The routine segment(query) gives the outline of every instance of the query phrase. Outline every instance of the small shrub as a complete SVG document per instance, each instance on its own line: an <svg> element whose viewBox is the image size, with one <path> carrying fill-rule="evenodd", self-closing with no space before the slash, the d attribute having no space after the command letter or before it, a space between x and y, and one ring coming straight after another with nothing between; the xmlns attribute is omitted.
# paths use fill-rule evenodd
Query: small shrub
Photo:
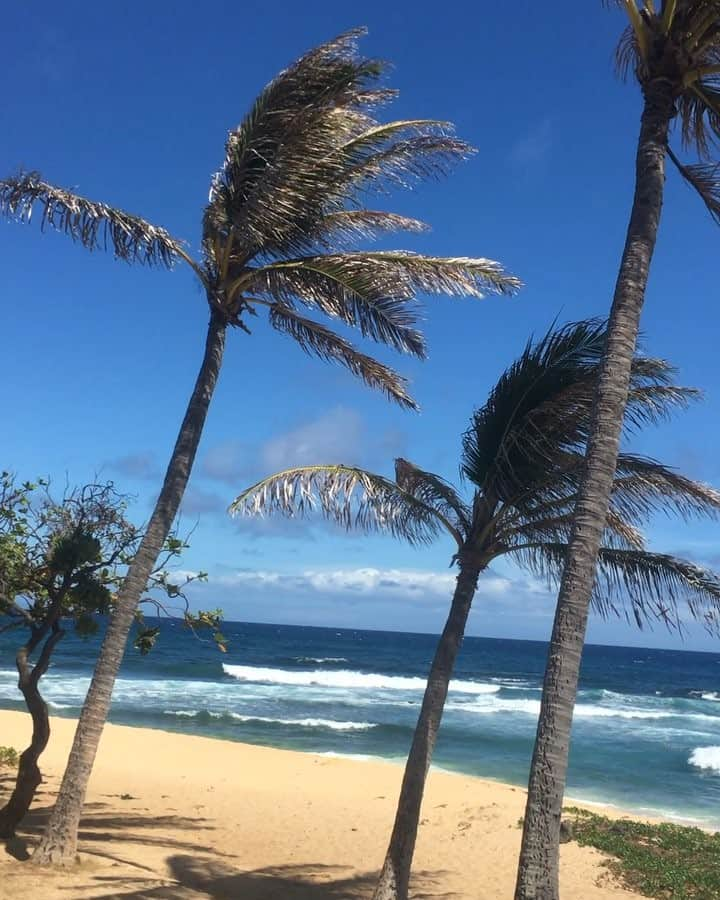
<svg viewBox="0 0 720 900"><path fill-rule="evenodd" d="M11 747L0 746L0 768L5 767L18 767L19 759L17 751Z"/></svg>

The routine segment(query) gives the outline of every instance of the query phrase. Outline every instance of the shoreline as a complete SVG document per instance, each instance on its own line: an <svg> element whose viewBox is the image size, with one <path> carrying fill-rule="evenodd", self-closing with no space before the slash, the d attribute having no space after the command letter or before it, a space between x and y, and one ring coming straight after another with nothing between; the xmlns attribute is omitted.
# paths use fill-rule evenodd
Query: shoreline
<svg viewBox="0 0 720 900"><path fill-rule="evenodd" d="M154 724L110 723L116 727L155 732L172 736L195 737L242 747L254 747L313 756L330 759L340 759L361 763L390 765L396 768L405 766L405 757L386 757L378 755L335 751L320 751L301 749L275 744L236 739L219 735L206 735L177 728L165 728ZM629 818L657 824L663 822L690 827L696 827L709 833L720 832L720 822L717 827L697 817L649 807L622 806L614 802L570 793L565 796L564 805L583 807L611 818ZM526 784L501 778L477 774L432 763L429 770L445 775L474 780L526 792ZM55 720L77 722L78 717L74 715L53 715L53 704L49 702L51 723ZM8 712L17 712L0 707L0 729L3 715ZM23 749L17 746L19 752Z"/></svg>
<svg viewBox="0 0 720 900"><path fill-rule="evenodd" d="M254 900L276 897L303 900L369 897L389 839L401 777L398 765L386 759L355 760L159 730L109 724L105 729L91 783L81 831L81 866L69 872L40 871L24 865L4 850L0 855L0 897L37 896L47 900L92 900L120 896L189 900L242 896ZM477 900L477 885L483 884L483 900L503 900L512 894L521 833L517 823L524 811L525 791L515 786L463 774L431 770L428 780L414 866L414 891L429 898L453 896L453 900ZM603 864L600 852L571 843L561 846L561 879L564 897L576 900L616 900L638 896L618 886ZM52 717L52 740L40 763L46 778L19 843L26 853L51 807L72 739L76 719ZM4 710L0 712L0 743L22 750L29 735L29 716ZM0 769L0 802L15 772Z"/></svg>

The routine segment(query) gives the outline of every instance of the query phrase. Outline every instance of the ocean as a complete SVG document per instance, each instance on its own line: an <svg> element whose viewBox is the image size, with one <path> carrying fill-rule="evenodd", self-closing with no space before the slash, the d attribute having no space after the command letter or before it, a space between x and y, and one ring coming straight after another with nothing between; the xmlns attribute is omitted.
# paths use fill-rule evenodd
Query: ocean
<svg viewBox="0 0 720 900"><path fill-rule="evenodd" d="M146 658L129 649L114 694L111 722L312 752L404 761L411 738L436 637L423 634L225 622L223 631L229 640L228 654L221 654L211 643L197 641L178 621L163 621L158 645ZM578 702L575 713L567 792L569 797L720 828L720 654L589 645L585 649ZM463 643L433 762L440 768L525 785L538 713L546 643L469 637ZM86 692L98 643L67 635L41 685L55 715L76 717ZM13 668L15 634L0 635L0 708L23 709Z"/></svg>

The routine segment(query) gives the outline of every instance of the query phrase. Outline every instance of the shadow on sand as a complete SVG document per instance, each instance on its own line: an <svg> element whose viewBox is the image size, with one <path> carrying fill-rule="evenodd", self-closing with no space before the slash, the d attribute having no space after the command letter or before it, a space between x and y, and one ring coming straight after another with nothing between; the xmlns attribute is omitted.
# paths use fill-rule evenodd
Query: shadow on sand
<svg viewBox="0 0 720 900"><path fill-rule="evenodd" d="M63 873L47 873L56 896L97 900L258 900L369 900L378 872L357 873L347 868L311 863L247 870L232 866L233 857L217 849L212 840L214 826L209 820L168 815L154 816L132 808L125 813L104 803L89 803L80 825L80 856L94 860L93 864L76 872L72 884L63 884ZM18 837L6 844L6 851L19 860L28 860L35 839L41 832L51 807L44 804L29 814ZM453 900L454 896L443 890L444 872L415 872L413 879L412 900ZM151 867L133 860L132 844L157 847L158 865ZM46 804L51 798L48 791L37 798Z"/></svg>

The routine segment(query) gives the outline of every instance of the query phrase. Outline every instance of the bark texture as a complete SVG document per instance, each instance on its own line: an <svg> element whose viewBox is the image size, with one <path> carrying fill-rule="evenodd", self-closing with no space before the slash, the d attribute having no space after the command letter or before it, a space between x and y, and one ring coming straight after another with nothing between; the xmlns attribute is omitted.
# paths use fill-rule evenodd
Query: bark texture
<svg viewBox="0 0 720 900"><path fill-rule="evenodd" d="M32 733L30 743L20 756L15 786L6 804L0 811L0 839L11 839L31 806L37 790L42 781L42 776L38 763L41 755L47 747L50 735L50 729L47 705L39 692L39 680L47 671L53 650L65 633L56 624L47 639L36 664L31 666L28 658L40 641L38 633L32 635L30 641L17 651L16 664L18 671L18 686L23 695L32 720Z"/></svg>
<svg viewBox="0 0 720 900"><path fill-rule="evenodd" d="M558 599L546 671L535 747L532 761L515 900L559 900L559 846L561 813L566 780L571 726L598 552L609 504L629 386L631 363L636 345L648 274L661 215L668 130L674 113L671 89L665 80L655 80L644 87L645 98L636 161L635 195L609 321L608 343L598 385L593 421L585 461L585 470L576 505L574 524Z"/></svg>
<svg viewBox="0 0 720 900"><path fill-rule="evenodd" d="M166 472L164 483L143 539L126 575L102 644L92 679L79 721L70 755L54 809L33 856L34 863L68 865L76 861L78 830L89 779L110 706L112 693L139 600L174 521L188 481L221 366L225 343L226 321L214 311L210 319L203 362Z"/></svg>
<svg viewBox="0 0 720 900"><path fill-rule="evenodd" d="M419 718L406 764L393 830L383 867L372 900L407 900L411 866L415 845L425 784L448 691L448 687L477 585L480 567L462 563L449 615L437 647L430 671Z"/></svg>

